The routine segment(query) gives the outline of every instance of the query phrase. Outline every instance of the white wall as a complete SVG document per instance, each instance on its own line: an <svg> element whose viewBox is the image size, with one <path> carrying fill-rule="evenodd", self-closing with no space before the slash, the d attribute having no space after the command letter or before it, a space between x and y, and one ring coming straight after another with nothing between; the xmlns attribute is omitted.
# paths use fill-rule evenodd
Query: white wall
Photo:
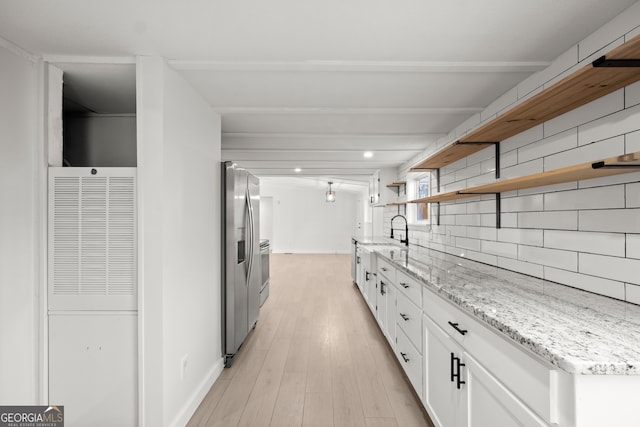
<svg viewBox="0 0 640 427"><path fill-rule="evenodd" d="M260 239L266 239L272 242L273 240L273 197L269 196L260 196L260 219L259 217L260 225Z"/></svg>
<svg viewBox="0 0 640 427"><path fill-rule="evenodd" d="M495 198L491 195L449 203L442 203L441 226L413 226L410 233L412 242L424 246L619 299L640 304L640 177L639 172L616 176L511 192L502 194L502 229L495 229ZM640 83L636 83L501 142L501 178L511 178L640 151ZM473 119L466 122L438 144L444 146L478 125L493 118L496 114L581 67L639 33L640 2L561 56L546 69L529 78L490 105ZM490 147L441 169L442 192L459 190L466 187L493 181L494 148ZM432 178L432 193L436 193L436 182Z"/></svg>
<svg viewBox="0 0 640 427"><path fill-rule="evenodd" d="M43 167L38 161L42 150L38 148L37 81L37 64L6 49L0 44L0 126L0 405L38 403L38 295L38 248L41 243L37 235L39 187L38 181L42 176Z"/></svg>
<svg viewBox="0 0 640 427"><path fill-rule="evenodd" d="M221 119L190 86L160 58L142 57L138 59L138 173L140 186L142 303L141 308L141 356L144 393L141 403L145 425L184 425L188 420L222 369L221 347L220 254L220 154ZM181 379L183 360L187 357L186 375Z"/></svg>
<svg viewBox="0 0 640 427"><path fill-rule="evenodd" d="M261 197L266 196L273 197L273 234L272 251L278 253L350 253L351 236L357 233L357 201L363 197L358 193L336 191L336 201L330 204L325 201L325 189L316 188L302 185L298 186L292 185L288 180L286 184L280 184L275 180L262 180L260 189Z"/></svg>

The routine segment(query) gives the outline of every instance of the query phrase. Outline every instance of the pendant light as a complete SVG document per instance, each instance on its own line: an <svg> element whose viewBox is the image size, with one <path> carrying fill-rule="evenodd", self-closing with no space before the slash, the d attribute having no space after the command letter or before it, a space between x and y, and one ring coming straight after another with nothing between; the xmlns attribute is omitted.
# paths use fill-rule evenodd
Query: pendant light
<svg viewBox="0 0 640 427"><path fill-rule="evenodd" d="M333 183L332 182L328 182L329 188L328 186L328 190L326 193L326 202L335 202L335 193L336 192L332 191L332 187L331 187Z"/></svg>

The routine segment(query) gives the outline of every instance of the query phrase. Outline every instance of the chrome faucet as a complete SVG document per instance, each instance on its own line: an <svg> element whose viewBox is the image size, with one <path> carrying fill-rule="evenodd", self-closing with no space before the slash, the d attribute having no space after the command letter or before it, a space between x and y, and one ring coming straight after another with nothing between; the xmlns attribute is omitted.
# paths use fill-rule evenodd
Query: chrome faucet
<svg viewBox="0 0 640 427"><path fill-rule="evenodd" d="M400 238L400 243L405 243L406 246L409 246L408 231L408 223L406 217L402 215L399 214L392 217L391 222L391 233L390 238L393 239L394 237L394 232L393 223L395 218L400 217L404 219L405 225L405 239Z"/></svg>

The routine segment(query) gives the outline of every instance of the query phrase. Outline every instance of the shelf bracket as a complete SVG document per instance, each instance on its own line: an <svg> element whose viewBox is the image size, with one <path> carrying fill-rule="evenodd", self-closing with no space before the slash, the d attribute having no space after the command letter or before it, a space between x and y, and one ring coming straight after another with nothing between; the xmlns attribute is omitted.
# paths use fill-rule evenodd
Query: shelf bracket
<svg viewBox="0 0 640 427"><path fill-rule="evenodd" d="M495 195L496 205L496 228L499 229L501 228L501 193L497 192L470 192L458 191L457 194L482 195L491 194Z"/></svg>
<svg viewBox="0 0 640 427"><path fill-rule="evenodd" d="M437 190L437 191L439 194L441 190L440 177L440 169L439 167L436 171Z"/></svg>
<svg viewBox="0 0 640 427"><path fill-rule="evenodd" d="M592 66L598 68L611 67L609 68L617 67L615 68L630 67L640 67L640 59L607 59L606 56L602 56L592 62Z"/></svg>
<svg viewBox="0 0 640 427"><path fill-rule="evenodd" d="M495 148L495 178L498 179L500 178L500 141L488 141L484 142L474 141L473 142L469 141L457 141L456 144L469 145L486 145L493 144Z"/></svg>
<svg viewBox="0 0 640 427"><path fill-rule="evenodd" d="M437 225L440 226L440 202L437 202Z"/></svg>
<svg viewBox="0 0 640 427"><path fill-rule="evenodd" d="M631 168L635 168L640 169L640 164L607 164L603 161L599 161L599 162L592 163L592 169L606 169Z"/></svg>

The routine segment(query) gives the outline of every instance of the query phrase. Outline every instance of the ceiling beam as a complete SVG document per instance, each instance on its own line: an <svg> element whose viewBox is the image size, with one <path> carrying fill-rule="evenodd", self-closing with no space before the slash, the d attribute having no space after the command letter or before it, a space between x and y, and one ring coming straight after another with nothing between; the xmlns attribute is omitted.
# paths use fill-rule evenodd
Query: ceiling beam
<svg viewBox="0 0 640 427"><path fill-rule="evenodd" d="M266 71L299 72L357 72L386 73L390 72L403 73L461 73L534 72L539 71L549 66L550 62L534 61L397 61L350 61L328 60L292 61L213 61L191 60L169 60L168 63L177 70L226 72L233 71L262 72Z"/></svg>
<svg viewBox="0 0 640 427"><path fill-rule="evenodd" d="M319 114L342 115L466 115L478 113L484 110L484 107L413 107L391 108L386 107L382 108L364 107L257 107L214 107L215 111L224 116L229 115L242 115L246 114L255 115L282 114Z"/></svg>

